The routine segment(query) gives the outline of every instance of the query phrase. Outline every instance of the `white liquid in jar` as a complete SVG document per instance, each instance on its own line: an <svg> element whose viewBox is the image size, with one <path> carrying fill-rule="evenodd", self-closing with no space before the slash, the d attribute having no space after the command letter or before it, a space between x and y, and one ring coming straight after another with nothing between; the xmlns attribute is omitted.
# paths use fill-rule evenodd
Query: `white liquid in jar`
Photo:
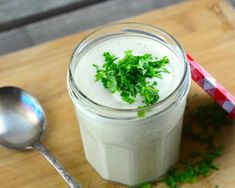
<svg viewBox="0 0 235 188"><path fill-rule="evenodd" d="M78 103L74 103L81 131L82 140L87 160L101 176L105 179L129 185L137 185L149 181L155 180L162 175L177 161L178 157L181 133L182 119L186 100L184 96L162 113L151 118L138 119L130 121L100 117L91 113ZM96 69L91 64L97 64L100 68L104 62L103 53L107 51L116 56L122 58L125 50L132 50L134 55L141 55L148 53L156 57L161 58L166 55L169 59L169 63L166 67L171 74L163 73L163 79L157 79L157 89L159 89L160 101L167 97L175 90L183 76L183 67L174 52L160 41L156 39L131 35L117 36L100 41L89 48L78 61L75 72L75 82L84 95L96 103L113 108L124 109L135 108L143 104L140 98L135 103L131 105L123 101L118 94L112 94L109 90L105 89L101 82L95 82Z"/></svg>

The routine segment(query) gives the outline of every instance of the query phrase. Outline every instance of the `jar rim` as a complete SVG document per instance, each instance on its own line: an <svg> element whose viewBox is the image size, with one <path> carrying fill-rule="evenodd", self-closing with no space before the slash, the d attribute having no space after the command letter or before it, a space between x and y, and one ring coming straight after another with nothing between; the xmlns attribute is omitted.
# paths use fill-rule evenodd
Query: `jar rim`
<svg viewBox="0 0 235 188"><path fill-rule="evenodd" d="M85 102L98 108L99 109L103 109L115 112L139 112L144 110L149 111L149 110L157 108L158 106L162 106L167 101L177 92L184 82L184 79L187 75L189 67L185 52L183 48L180 44L171 34L159 27L143 23L133 22L117 22L119 23L108 24L100 27L95 30L82 39L75 48L72 54L69 65L68 70L68 81L68 87L72 87L71 88L71 92L69 88L69 91L70 95L75 95L75 97L79 99L80 96ZM100 104L87 97L77 86L77 85L74 80L74 77L72 73L72 67L71 67L74 62L73 59L74 56L77 51L86 40L100 31L107 28L107 27L118 26L118 25L137 26L142 26L154 29L163 33L173 41L179 49L181 54L183 58L184 66L184 70L181 78L177 86L169 95L157 102L151 105L140 108L136 107L137 108L116 108Z"/></svg>

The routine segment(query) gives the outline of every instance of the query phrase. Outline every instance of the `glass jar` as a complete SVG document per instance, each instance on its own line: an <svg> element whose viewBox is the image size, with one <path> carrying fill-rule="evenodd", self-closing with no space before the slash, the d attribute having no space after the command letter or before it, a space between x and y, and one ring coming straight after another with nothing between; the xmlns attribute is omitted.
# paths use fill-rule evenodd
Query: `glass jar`
<svg viewBox="0 0 235 188"><path fill-rule="evenodd" d="M105 26L96 30L80 42L73 53L68 70L67 84L69 93L74 105L80 128L85 155L87 160L91 165L100 175L104 179L132 186L156 180L166 172L178 159L181 136L182 122L187 96L191 83L189 67L184 50L175 38L162 29L148 25L136 23L118 23ZM109 37L126 36L132 35L148 38L164 44L176 55L182 71L182 75L176 88L165 98L153 105L144 108L124 109L119 109L106 106L99 104L88 97L82 92L76 83L75 78L75 71L82 56L89 50L90 46L97 44L102 40ZM137 113L144 110L148 111L143 118L138 118Z"/></svg>

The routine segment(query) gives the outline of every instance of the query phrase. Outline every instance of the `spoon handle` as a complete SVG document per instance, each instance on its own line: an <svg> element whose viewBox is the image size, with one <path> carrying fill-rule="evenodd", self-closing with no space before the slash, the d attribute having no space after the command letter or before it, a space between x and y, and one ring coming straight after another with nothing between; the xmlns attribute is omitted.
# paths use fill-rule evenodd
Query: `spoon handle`
<svg viewBox="0 0 235 188"><path fill-rule="evenodd" d="M64 179L71 188L81 188L81 187L77 182L72 176L71 174L67 172L64 168L54 156L39 142L36 142L33 147L43 155L51 164L59 173Z"/></svg>

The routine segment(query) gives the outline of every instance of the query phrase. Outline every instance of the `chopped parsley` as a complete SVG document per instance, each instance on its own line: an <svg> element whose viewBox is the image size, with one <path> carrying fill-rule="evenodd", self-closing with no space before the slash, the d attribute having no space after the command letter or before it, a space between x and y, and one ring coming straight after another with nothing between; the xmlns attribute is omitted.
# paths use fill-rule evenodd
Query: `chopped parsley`
<svg viewBox="0 0 235 188"><path fill-rule="evenodd" d="M207 151L200 153L201 152L196 153L194 152L190 153L189 158L183 161L182 160L180 164L178 164L178 168L176 167L168 171L168 173L163 177L162 182L164 182L168 187L173 188L179 188L178 182L179 183L193 183L197 181L200 177L208 176L211 170L218 170L219 168L215 163L214 165L214 160L219 156L221 155L223 147L219 146L212 149L212 148Z"/></svg>
<svg viewBox="0 0 235 188"><path fill-rule="evenodd" d="M184 160L179 161L173 168L168 171L166 175L164 175L161 181L170 188L180 188L180 184L185 183L192 183L197 182L199 178L204 177L209 175L212 170L218 170L219 166L213 161L222 154L223 149L223 145L217 143L219 139L216 138L222 130L223 127L226 126L233 125L234 122L222 108L218 104L214 103L209 103L207 104L201 105L186 114L186 118L184 123L183 136L183 140L187 138L187 142L195 143L199 144L200 148L196 151L189 151ZM142 188L153 185L148 183L138 187ZM188 147L183 150L189 150L194 148L188 148ZM218 185L214 185L215 188L219 187Z"/></svg>
<svg viewBox="0 0 235 188"><path fill-rule="evenodd" d="M132 50L126 50L124 58L120 59L109 52L105 52L103 54L105 62L101 68L97 67L99 66L95 64L92 65L96 68L96 81L101 81L104 87L112 93L118 92L124 102L131 104L135 102L138 94L143 100L142 101L145 106L151 105L155 103L159 100L159 91L156 87L157 83L156 81L151 81L152 78L158 78L162 79L162 73L170 73L164 66L169 63L169 59L166 56L160 59L158 59L152 55L147 53L142 55L133 55ZM140 111L139 116L142 117L145 115L145 111Z"/></svg>
<svg viewBox="0 0 235 188"><path fill-rule="evenodd" d="M228 114L216 103L209 103L207 104L201 105L196 108L188 113L185 123L183 131L183 139L190 139L194 143L198 143L203 151L193 151L189 153L185 160L182 161L173 168L163 177L162 181L170 188L179 188L179 183L192 183L197 181L201 177L208 176L211 170L217 170L219 169L218 165L214 164L214 160L222 154L223 145L219 145L215 143L216 137L221 130L224 125L233 125L233 120L229 118Z"/></svg>

